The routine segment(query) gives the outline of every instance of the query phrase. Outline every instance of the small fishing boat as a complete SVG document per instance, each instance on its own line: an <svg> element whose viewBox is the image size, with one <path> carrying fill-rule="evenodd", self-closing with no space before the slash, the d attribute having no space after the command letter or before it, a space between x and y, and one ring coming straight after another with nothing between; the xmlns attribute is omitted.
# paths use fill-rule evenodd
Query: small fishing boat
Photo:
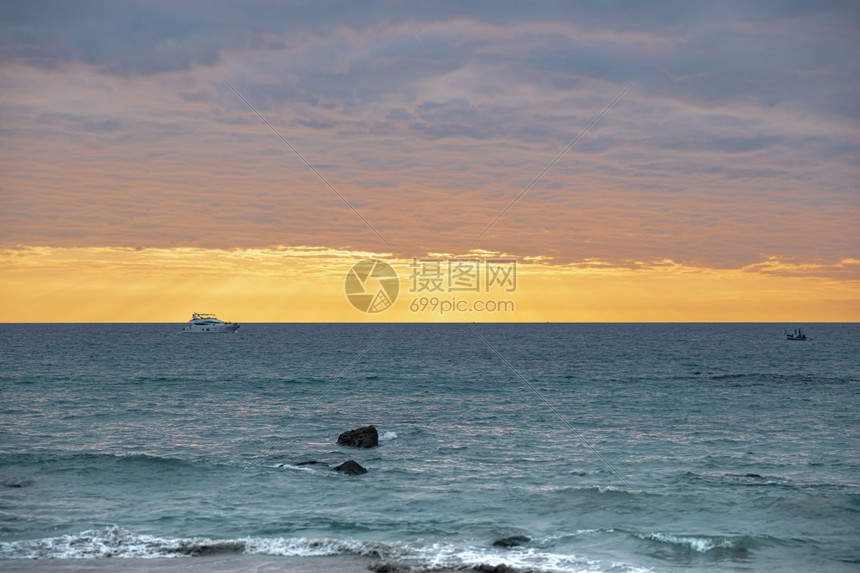
<svg viewBox="0 0 860 573"><path fill-rule="evenodd" d="M237 323L229 322L225 322L217 318L214 314L204 313L198 313L194 312L192 318L184 327L182 332L205 333L215 333L234 332L241 326Z"/></svg>
<svg viewBox="0 0 860 573"><path fill-rule="evenodd" d="M802 333L800 329L796 329L792 332L784 331L787 340L794 340L801 341L807 339L806 334Z"/></svg>

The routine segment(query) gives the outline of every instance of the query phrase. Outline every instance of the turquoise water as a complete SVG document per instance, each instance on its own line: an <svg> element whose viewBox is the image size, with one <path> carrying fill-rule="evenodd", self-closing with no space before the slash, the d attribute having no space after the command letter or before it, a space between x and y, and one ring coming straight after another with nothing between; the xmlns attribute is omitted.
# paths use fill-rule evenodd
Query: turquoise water
<svg viewBox="0 0 860 573"><path fill-rule="evenodd" d="M804 342L784 341L783 330L797 325L739 324L697 325L319 325L245 324L236 335L182 335L179 325L0 325L0 559L177 556L212 550L283 555L362 553L420 570L488 564L534 571L858 571L860 562L860 325L801 325L811 338ZM373 423L382 437L378 448L354 451L335 444L339 432ZM363 476L346 476L300 462L315 460L335 466L350 458L370 470ZM495 548L492 541L517 534L530 540L515 548Z"/></svg>

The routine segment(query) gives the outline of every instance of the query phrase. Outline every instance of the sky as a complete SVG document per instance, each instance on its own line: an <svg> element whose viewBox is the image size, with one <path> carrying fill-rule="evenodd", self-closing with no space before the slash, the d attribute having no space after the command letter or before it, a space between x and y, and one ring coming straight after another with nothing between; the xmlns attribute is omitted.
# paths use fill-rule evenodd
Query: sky
<svg viewBox="0 0 860 573"><path fill-rule="evenodd" d="M325 321L757 321L787 323L860 320L860 9L853 2L181 2L0 2L0 322L184 322L194 310L242 322ZM398 298L378 313L356 308L344 291L349 268L363 260L384 260L399 278ZM517 280L491 284L493 261L506 261ZM466 278L451 275L463 259L476 271ZM435 284L426 270L436 263ZM372 280L367 293L382 292Z"/></svg>

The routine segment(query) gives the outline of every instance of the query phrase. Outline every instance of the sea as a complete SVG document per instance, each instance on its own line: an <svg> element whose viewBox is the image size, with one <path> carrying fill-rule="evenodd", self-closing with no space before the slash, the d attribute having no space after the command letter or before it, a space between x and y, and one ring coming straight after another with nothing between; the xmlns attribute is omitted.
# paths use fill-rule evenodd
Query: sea
<svg viewBox="0 0 860 573"><path fill-rule="evenodd" d="M310 559L322 555L366 555L379 571L617 572L782 571L860 572L860 324L457 324L245 324L234 334L187 334L180 324L0 324L0 570L4 561L147 558L189 559L216 552ZM367 450L337 444L341 432L368 425L378 429L379 445ZM368 470L363 475L346 475L330 469L352 459ZM800 327L809 337L804 341L787 341L783 331Z"/></svg>

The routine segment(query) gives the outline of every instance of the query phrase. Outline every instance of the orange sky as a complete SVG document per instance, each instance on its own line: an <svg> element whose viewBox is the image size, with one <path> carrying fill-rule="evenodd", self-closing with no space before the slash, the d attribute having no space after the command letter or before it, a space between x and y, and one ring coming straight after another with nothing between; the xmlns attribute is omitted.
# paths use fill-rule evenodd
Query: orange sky
<svg viewBox="0 0 860 573"><path fill-rule="evenodd" d="M0 309L7 322L183 322L193 312L218 312L223 318L241 322L482 321L574 322L749 321L779 322L856 321L860 316L856 286L839 278L839 273L856 273L860 260L845 261L835 268L809 269L770 261L756 268L718 270L678 265L669 262L628 268L614 267L594 261L573 266L517 261L515 289L494 288L477 292L451 292L445 283L439 292L422 291L410 280L412 260L385 258L400 278L400 292L391 308L376 314L361 313L350 305L344 292L344 279L352 264L381 254L301 248L227 250L205 249L38 248L0 251ZM460 311L451 310L459 302Z"/></svg>
<svg viewBox="0 0 860 573"><path fill-rule="evenodd" d="M325 11L252 2L183 9L152 3L102 6L69 4L66 11L22 4L0 24L0 320L5 321L184 321L196 309L240 321L486 320L491 321L860 321L860 134L858 37L852 14L837 8L692 8L684 14L659 2L643 10L586 6L500 4L495 9L366 3ZM502 297L515 303L513 312L411 312L408 261L435 253L445 257L504 256L518 260L518 289ZM356 312L343 293L348 268L365 257L390 261L402 282L398 301L382 314Z"/></svg>

